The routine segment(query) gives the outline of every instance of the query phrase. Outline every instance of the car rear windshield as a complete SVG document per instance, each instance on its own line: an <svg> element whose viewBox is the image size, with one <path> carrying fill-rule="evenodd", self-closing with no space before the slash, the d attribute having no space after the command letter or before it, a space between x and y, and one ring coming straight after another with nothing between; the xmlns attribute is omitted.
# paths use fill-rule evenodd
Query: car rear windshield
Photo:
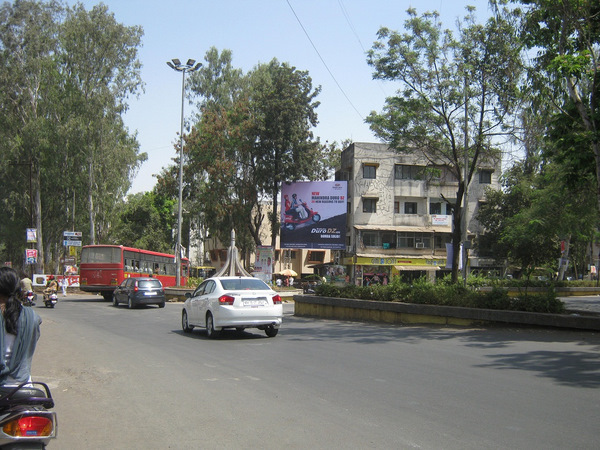
<svg viewBox="0 0 600 450"><path fill-rule="evenodd" d="M270 288L262 281L258 279L231 279L229 280L220 280L224 290L228 291L239 290L269 290Z"/></svg>
<svg viewBox="0 0 600 450"><path fill-rule="evenodd" d="M140 280L138 283L138 287L141 288L162 288L162 283L158 280Z"/></svg>

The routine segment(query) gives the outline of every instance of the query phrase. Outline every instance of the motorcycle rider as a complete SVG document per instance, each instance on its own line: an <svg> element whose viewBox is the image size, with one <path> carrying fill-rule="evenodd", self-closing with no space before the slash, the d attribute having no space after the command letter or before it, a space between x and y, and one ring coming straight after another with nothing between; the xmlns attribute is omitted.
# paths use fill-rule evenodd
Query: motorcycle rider
<svg viewBox="0 0 600 450"><path fill-rule="evenodd" d="M20 283L22 292L25 296L28 292L32 292L33 290L32 280L23 272L22 271Z"/></svg>
<svg viewBox="0 0 600 450"><path fill-rule="evenodd" d="M296 193L292 194L292 200L291 204L290 211L293 211L296 216L296 218L300 219L304 219L308 216L308 212L307 212L302 200L298 198Z"/></svg>
<svg viewBox="0 0 600 450"><path fill-rule="evenodd" d="M44 291L45 296L48 296L49 294L57 292L58 288L58 284L53 275L50 275Z"/></svg>
<svg viewBox="0 0 600 450"><path fill-rule="evenodd" d="M21 292L19 276L15 270L6 266L0 268L0 386L31 381L31 365L32 359L40 333L40 325L42 320L31 307L23 307L20 301Z"/></svg>
<svg viewBox="0 0 600 450"><path fill-rule="evenodd" d="M21 274L21 279L20 283L21 287L21 292L23 296L24 301L31 292L33 295L33 288L32 281L27 275L24 271ZM35 299L35 294L34 297Z"/></svg>

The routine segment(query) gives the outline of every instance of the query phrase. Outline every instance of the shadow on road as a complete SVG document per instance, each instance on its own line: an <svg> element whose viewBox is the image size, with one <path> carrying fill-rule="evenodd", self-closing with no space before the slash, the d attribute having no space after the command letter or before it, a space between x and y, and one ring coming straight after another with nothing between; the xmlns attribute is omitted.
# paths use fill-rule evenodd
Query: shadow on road
<svg viewBox="0 0 600 450"><path fill-rule="evenodd" d="M455 328L429 325L425 326L391 325L357 322L326 320L303 317L290 317L287 321L288 326L282 326L278 338L309 342L338 340L364 345L398 342L409 345L417 345L424 342L458 339L468 346L490 350L486 356L491 362L474 367L491 367L504 370L523 370L535 373L539 377L552 379L561 384L569 386L595 388L600 387L600 336L596 333L577 330L549 329L534 327L518 327L486 326L486 328ZM526 341L538 343L574 343L590 349L578 352L566 351L530 351L522 353L508 353L514 349L513 343ZM507 349L506 353L497 353L497 349Z"/></svg>

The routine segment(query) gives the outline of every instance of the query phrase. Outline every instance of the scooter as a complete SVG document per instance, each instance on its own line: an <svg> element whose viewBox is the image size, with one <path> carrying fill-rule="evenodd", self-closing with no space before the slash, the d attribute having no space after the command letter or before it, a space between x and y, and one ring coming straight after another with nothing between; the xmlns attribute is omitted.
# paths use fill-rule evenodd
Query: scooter
<svg viewBox="0 0 600 450"><path fill-rule="evenodd" d="M57 420L56 413L49 410L54 407L54 401L51 395L49 387L44 383L38 382L25 382L18 385L0 387L0 449L45 449L51 440L57 437Z"/></svg>
<svg viewBox="0 0 600 450"><path fill-rule="evenodd" d="M33 291L31 290L26 292L25 296L22 302L24 306L35 306L35 302L37 299L37 294Z"/></svg>
<svg viewBox="0 0 600 450"><path fill-rule="evenodd" d="M284 215L284 225L286 229L291 231L295 229L297 225L305 223L311 221L315 223L319 222L321 220L321 216L315 211L308 207L307 203L302 201L302 204L294 209L295 214L290 212L291 210L286 211Z"/></svg>
<svg viewBox="0 0 600 450"><path fill-rule="evenodd" d="M45 307L47 307L54 308L54 307L58 301L58 296L56 292L57 291L52 291L49 293L44 293L44 301Z"/></svg>

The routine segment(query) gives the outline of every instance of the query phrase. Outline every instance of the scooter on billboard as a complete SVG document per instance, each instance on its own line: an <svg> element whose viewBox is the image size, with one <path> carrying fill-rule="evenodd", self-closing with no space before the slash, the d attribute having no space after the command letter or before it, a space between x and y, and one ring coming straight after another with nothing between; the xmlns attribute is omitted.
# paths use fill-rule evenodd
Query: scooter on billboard
<svg viewBox="0 0 600 450"><path fill-rule="evenodd" d="M285 211L284 218L284 226L286 229L291 231L295 229L298 225L310 222L316 223L320 221L321 217L319 213L308 207L307 202L302 202L296 207Z"/></svg>

